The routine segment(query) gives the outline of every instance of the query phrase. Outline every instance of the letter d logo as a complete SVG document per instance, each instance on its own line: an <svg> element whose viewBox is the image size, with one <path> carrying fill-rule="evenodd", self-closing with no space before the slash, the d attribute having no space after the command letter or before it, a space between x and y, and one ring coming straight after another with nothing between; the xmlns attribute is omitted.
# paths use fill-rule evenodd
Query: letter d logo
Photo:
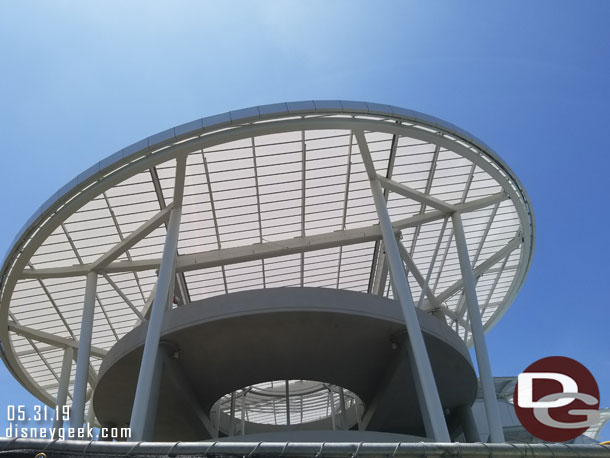
<svg viewBox="0 0 610 458"><path fill-rule="evenodd" d="M569 404L573 401L574 397L567 396L553 401L533 401L533 384L534 380L556 380L562 385L562 389L561 393L578 393L578 387L576 381L567 375L559 373L543 372L525 372L518 375L518 393L519 407L526 408L552 408L561 407Z"/></svg>

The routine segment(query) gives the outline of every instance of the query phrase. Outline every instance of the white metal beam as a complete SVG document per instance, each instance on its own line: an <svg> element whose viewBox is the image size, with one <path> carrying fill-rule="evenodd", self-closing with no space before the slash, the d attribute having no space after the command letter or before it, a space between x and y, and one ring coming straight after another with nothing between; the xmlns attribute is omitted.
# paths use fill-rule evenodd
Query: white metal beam
<svg viewBox="0 0 610 458"><path fill-rule="evenodd" d="M96 289L94 297L94 301L97 301L104 317L116 340L119 340L118 334L115 329L111 320L105 309L104 305L100 299ZM62 222L61 226L64 233L72 249L72 250L80 265L84 265L84 262L78 250L70 233ZM87 282L89 282L89 277L92 271L90 270L87 274ZM97 276L96 278L96 287L97 289ZM82 337L80 340L82 341ZM82 329L82 323L81 326Z"/></svg>
<svg viewBox="0 0 610 458"><path fill-rule="evenodd" d="M428 194L423 193L407 186L403 184L377 174L377 178L382 186L391 191L426 205L430 206L446 213L452 213L456 211L456 207Z"/></svg>
<svg viewBox="0 0 610 458"><path fill-rule="evenodd" d="M474 256L471 264L473 267L476 265L481 252L485 244L485 242L493 224L497 212L500 204L498 201L494 206L490 215L482 236ZM456 310L459 316L463 316L465 312L465 296L463 293L458 303ZM478 278L474 280L478 283Z"/></svg>
<svg viewBox="0 0 610 458"><path fill-rule="evenodd" d="M182 272L267 258L354 244L382 239L378 224L367 227L335 231L331 233L281 240L270 243L256 244L247 246L221 249L178 256L176 270ZM90 264L42 269L24 269L21 275L21 279L56 278L61 278L86 275L90 268ZM111 263L103 270L107 273L114 273L153 270L160 267L161 258L132 261L121 261ZM396 233L402 229L432 222L446 217L445 213L438 210L429 212L398 220L392 222L393 229ZM478 210L508 198L505 193L498 193L494 195L455 206L457 212L462 213Z"/></svg>
<svg viewBox="0 0 610 458"><path fill-rule="evenodd" d="M458 255L468 310L468 315L476 356L479 372L491 442L500 443L505 442L503 430L498 407L496 394L484 332L473 273L463 226L460 215L454 214L452 219Z"/></svg>
<svg viewBox="0 0 610 458"><path fill-rule="evenodd" d="M179 200L174 200L175 204L171 211L159 274L145 341L144 348L132 411L130 424L133 440L143 440L153 384L153 376L159 348L159 344L165 313L169 305L175 279L175 268L182 207L178 204ZM186 165L186 155L177 159L175 183L175 190L183 188L184 182L184 169Z"/></svg>
<svg viewBox="0 0 610 458"><path fill-rule="evenodd" d="M45 356L43 350L42 352L36 342L32 339L25 337L28 343L37 354L52 375L58 382L60 382L60 378ZM9 311L8 315L10 320L15 323L19 323L18 322L13 313Z"/></svg>
<svg viewBox="0 0 610 458"><path fill-rule="evenodd" d="M173 206L176 207L181 208L183 203L184 190L188 155L182 155L176 159L176 166L174 183L173 200Z"/></svg>
<svg viewBox="0 0 610 458"><path fill-rule="evenodd" d="M74 333L54 299L51 293L46 286L42 278L38 278L38 282L52 306L56 312L65 328L72 338L72 339L76 340L76 337ZM28 266L32 269L32 264L28 261Z"/></svg>
<svg viewBox="0 0 610 458"><path fill-rule="evenodd" d="M475 278L481 275L494 265L500 261L509 253L518 247L522 242L521 236L519 233L516 237L478 266L472 270ZM436 295L437 300L442 303L462 289L464 285L463 279L460 279L452 285L442 292ZM424 309L426 303L424 301Z"/></svg>
<svg viewBox="0 0 610 458"><path fill-rule="evenodd" d="M143 239L168 220L171 210L174 207L172 202L140 226L125 238L115 245L90 265L90 270L99 271L103 269L136 244Z"/></svg>
<svg viewBox="0 0 610 458"><path fill-rule="evenodd" d="M144 321L144 319L149 319L151 311L151 309L156 292L157 284L155 283L144 305L142 312L143 317L145 317L141 320Z"/></svg>
<svg viewBox="0 0 610 458"><path fill-rule="evenodd" d="M132 310L136 314L140 320L143 320L143 316L141 312L137 308L122 291L116 284L107 274L103 274L103 276L106 281Z"/></svg>
<svg viewBox="0 0 610 458"><path fill-rule="evenodd" d="M62 337L42 331L37 330L32 328L9 321L8 326L9 330L24 337L56 347L61 348L71 347L78 350L79 342L76 340ZM91 356L101 359L105 357L107 351L98 347L92 346L91 349Z"/></svg>
<svg viewBox="0 0 610 458"><path fill-rule="evenodd" d="M347 165L345 185L343 196L342 215L342 219L341 230L345 230L347 219L347 215L349 203L350 183L351 175L353 144L353 133L350 131L350 138L348 146ZM337 271L336 284L337 289L339 289L341 279L341 275L343 259L343 246L339 246L339 255Z"/></svg>
<svg viewBox="0 0 610 458"><path fill-rule="evenodd" d="M402 243L398 242L398 248L402 259L413 276L428 299L429 302L435 310L441 308L441 304L435 296L433 292L429 287L426 281L411 257Z"/></svg>
<svg viewBox="0 0 610 458"><path fill-rule="evenodd" d="M491 302L491 298L494 296L495 290L504 271L504 269L510 257L510 254L506 256L506 257L502 263L501 267L497 271L495 278L484 303L484 305L481 311L481 315L484 316L486 310L489 306Z"/></svg>
<svg viewBox="0 0 610 458"><path fill-rule="evenodd" d="M259 239L259 243L263 243L263 229L261 213L261 197L260 192L257 161L256 148L254 137L251 137L251 145L253 157L253 165L254 179L256 194L257 218L258 225ZM265 264L264 259L261 262L261 272L263 288L266 288L266 279Z"/></svg>
<svg viewBox="0 0 610 458"><path fill-rule="evenodd" d="M307 173L306 155L307 155L305 139L305 131L301 131L301 150L302 155L301 174L301 220L300 224L301 228L301 237L305 237L306 217L307 210L306 205L306 197L307 181L306 179ZM305 252L301 252L300 257L300 286L304 287L305 267Z"/></svg>
<svg viewBox="0 0 610 458"><path fill-rule="evenodd" d="M380 296L384 296L387 279L388 271L387 265L385 257L385 249L380 241L379 248L379 252L375 271L373 287L372 288L372 293Z"/></svg>
<svg viewBox="0 0 610 458"><path fill-rule="evenodd" d="M385 255L382 249L382 245L381 241L377 241L375 244L373 253L371 270L367 292L383 296L385 289L385 283L387 279L387 266L385 266ZM399 137L397 134L392 136L392 141L388 161L388 165L385 177L391 179L393 174ZM386 204L389 197L389 189L385 188L383 193ZM350 150L353 142L350 137ZM349 178L349 168L347 174Z"/></svg>
<svg viewBox="0 0 610 458"><path fill-rule="evenodd" d="M125 238L115 213L113 209L107 196L106 192L102 193L102 197L103 196L111 216L114 226L121 241ZM136 274L133 274L139 292L142 297L143 302L145 299L142 287L139 278ZM125 253L127 260L132 261L132 258L129 252Z"/></svg>
<svg viewBox="0 0 610 458"><path fill-rule="evenodd" d="M68 396L70 376L74 349L71 347L65 347L62 363L62 367L59 380L55 406L56 406L55 416L53 424L54 434L54 439L58 438L59 429L63 427L63 419L64 415L63 408L66 404Z"/></svg>
<svg viewBox="0 0 610 458"><path fill-rule="evenodd" d="M208 196L213 223L216 241L218 250L222 249L218 219L216 214L216 210L211 182L209 169L206 157L202 152L202 157L204 168L205 173ZM228 293L227 277L224 265L220 264L225 293Z"/></svg>
<svg viewBox="0 0 610 458"><path fill-rule="evenodd" d="M173 202L175 206L181 206L184 193L184 181L186 174L186 163L187 156L182 155L181 160L176 162L173 196ZM159 205L161 210L166 207L165 197L156 166L150 169L151 177ZM190 298L184 275L177 275L177 281L175 285L178 290L178 295L184 304L190 302ZM167 223L166 221L165 226L167 231Z"/></svg>
<svg viewBox="0 0 610 458"><path fill-rule="evenodd" d="M426 425L426 434L432 439L438 442L451 442L441 403L426 347L417 316L411 293L403 267L396 239L396 235L391 222L381 186L377 177L364 132L356 131L355 133L362 158L366 168L376 209L379 219L379 226L386 249L386 256L394 293L400 303L406 326L410 350L413 355L413 366L412 371L416 382L422 386L422 401L420 405Z"/></svg>
<svg viewBox="0 0 610 458"><path fill-rule="evenodd" d="M429 285L432 274L444 235L447 226L448 218L445 218L442 225L433 254L432 258L431 258L424 284L421 291L420 296L416 305L417 308L421 308L423 301L426 296L429 289ZM439 316L437 315L441 313L440 310L436 315L441 319L443 319L443 315ZM446 307L442 306L443 311L447 311Z"/></svg>
<svg viewBox="0 0 610 458"><path fill-rule="evenodd" d="M74 378L73 398L70 422L71 428L77 429L82 427L84 422L87 385L89 375L91 342L92 338L98 273L94 272L90 272L87 276L85 294L83 304L80 334L75 377Z"/></svg>
<svg viewBox="0 0 610 458"><path fill-rule="evenodd" d="M424 194L429 195L431 191L433 182L437 167L438 163L438 158L440 154L440 146L436 144L434 151L431 166L426 180L426 184L424 190ZM419 236L421 229L421 225L415 228L409 252L412 256L415 251L416 246ZM426 210L426 205L421 203L419 214L423 214Z"/></svg>

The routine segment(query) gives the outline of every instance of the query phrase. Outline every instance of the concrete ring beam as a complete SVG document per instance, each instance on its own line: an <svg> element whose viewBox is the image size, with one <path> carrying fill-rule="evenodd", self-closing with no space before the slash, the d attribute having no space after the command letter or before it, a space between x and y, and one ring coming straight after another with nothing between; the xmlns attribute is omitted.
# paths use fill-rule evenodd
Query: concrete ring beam
<svg viewBox="0 0 610 458"><path fill-rule="evenodd" d="M275 288L222 295L175 308L166 314L161 339L171 364L163 366L154 438L158 440L198 440L213 437L208 413L220 397L232 391L258 383L274 380L318 380L348 389L361 399L365 408L361 415L362 430L425 436L409 361L404 355L405 325L398 303L381 297L349 291L318 288ZM418 317L431 362L441 401L451 430L457 429L452 410L464 405L471 405L476 396L477 382L467 348L455 331L431 315L418 311ZM102 362L93 401L96 416L102 424L123 425L129 423L147 325L134 329L112 347ZM286 426L248 424L245 433L285 432ZM292 430L308 430L307 423L291 426Z"/></svg>

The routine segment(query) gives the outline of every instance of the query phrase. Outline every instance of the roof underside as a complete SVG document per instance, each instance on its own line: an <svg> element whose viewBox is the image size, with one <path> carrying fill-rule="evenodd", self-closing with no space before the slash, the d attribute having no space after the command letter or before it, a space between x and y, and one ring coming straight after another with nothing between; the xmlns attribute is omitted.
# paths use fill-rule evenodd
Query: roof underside
<svg viewBox="0 0 610 458"><path fill-rule="evenodd" d="M532 221L521 190L491 154L447 131L393 116L335 113L267 117L224 128L203 130L185 139L163 141L157 152L151 146L138 160L159 156L151 167L127 161L110 166L72 191L71 199L58 203L21 238L22 255L14 253L5 264L1 315L9 323L8 341L3 337L4 349L22 383L44 400L55 400L64 352L63 339L78 342L87 267L156 217L173 201L176 165L173 149L186 148L188 153L178 251L179 257L175 291L177 306L212 296L250 289L303 286L347 289L392 297L392 288L383 268L383 248L376 231L378 219L355 135L345 122L362 121L377 173L425 194L461 208L472 266L478 276L477 289L483 321L487 329L502 315L522 283L531 257L531 243L524 243L524 235L532 233ZM140 322L150 302L166 233L164 219L157 227L103 269L98 280L90 384L94 381L103 353ZM401 241L440 304L448 322L468 343L470 339L451 218L432 207L386 190L390 218L402 232ZM409 267L408 278L415 302L425 309L434 309L434 302L422 296L422 287ZM232 134L229 141L202 147L200 141L208 132ZM295 129L272 133L274 123L295 123ZM122 172L126 178L106 186L107 178ZM462 153L465 148L482 158L475 162ZM247 247L248 256L231 256L241 247ZM314 119L328 123L328 127L317 124L297 124ZM76 211L61 211L79 200ZM215 255L215 262L194 262ZM257 126L264 129L250 132L244 127Z"/></svg>

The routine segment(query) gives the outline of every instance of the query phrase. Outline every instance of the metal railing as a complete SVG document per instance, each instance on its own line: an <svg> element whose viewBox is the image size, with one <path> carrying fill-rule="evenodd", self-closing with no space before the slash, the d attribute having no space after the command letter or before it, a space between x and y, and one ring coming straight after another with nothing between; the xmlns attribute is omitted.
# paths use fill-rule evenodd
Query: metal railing
<svg viewBox="0 0 610 458"><path fill-rule="evenodd" d="M521 457L610 457L610 446L599 444L586 445L572 444L442 443L411 443L291 442L115 442L30 439L24 438L0 438L0 454L14 457L49 458L88 456L99 458L120 456L137 457L166 456L170 457L185 456L202 456L282 457L292 458L301 457L321 458L328 457L343 457L347 458L370 457L390 458L399 457L491 457L498 458Z"/></svg>

